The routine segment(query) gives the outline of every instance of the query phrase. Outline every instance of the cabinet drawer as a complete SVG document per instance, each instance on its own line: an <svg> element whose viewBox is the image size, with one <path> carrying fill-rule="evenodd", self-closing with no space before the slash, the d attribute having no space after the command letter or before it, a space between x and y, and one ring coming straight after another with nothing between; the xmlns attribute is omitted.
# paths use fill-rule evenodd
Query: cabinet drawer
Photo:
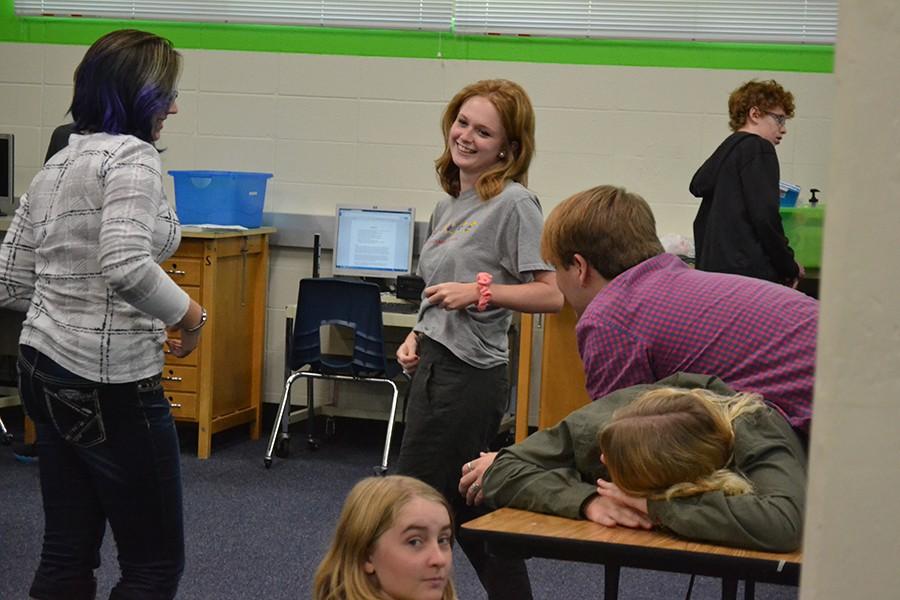
<svg viewBox="0 0 900 600"><path fill-rule="evenodd" d="M189 366L169 364L164 365L162 375L162 383L166 391L191 392L196 392L198 389L198 368L194 366Z"/></svg>
<svg viewBox="0 0 900 600"><path fill-rule="evenodd" d="M174 257L161 263L163 270L177 283L183 286L188 285L199 286L202 280L202 264L203 262L201 258L184 258Z"/></svg>
<svg viewBox="0 0 900 600"><path fill-rule="evenodd" d="M197 394L193 393L173 392L166 391L165 396L172 406L171 411L174 418L182 420L197 420L198 412L198 401Z"/></svg>

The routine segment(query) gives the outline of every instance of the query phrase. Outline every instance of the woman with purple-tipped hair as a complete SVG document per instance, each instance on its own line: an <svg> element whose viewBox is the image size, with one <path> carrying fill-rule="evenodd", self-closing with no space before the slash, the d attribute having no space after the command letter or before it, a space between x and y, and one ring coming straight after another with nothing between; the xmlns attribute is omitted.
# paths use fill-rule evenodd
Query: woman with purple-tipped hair
<svg viewBox="0 0 900 600"><path fill-rule="evenodd" d="M122 575L110 598L173 599L185 564L179 444L169 406L161 386L164 341L175 356L187 356L197 345L207 313L167 276L159 264L174 253L180 242L180 225L164 194L160 158L155 145L167 116L177 113L176 96L182 58L169 41L148 32L121 30L104 35L89 48L75 73L71 113L74 123L67 147L51 157L29 186L0 249L0 305L27 313L19 345L19 389L25 410L36 426L45 527L42 555L29 594L37 600L87 600L95 597L99 551L108 522L114 535ZM166 329L181 332L177 339L166 339Z"/></svg>

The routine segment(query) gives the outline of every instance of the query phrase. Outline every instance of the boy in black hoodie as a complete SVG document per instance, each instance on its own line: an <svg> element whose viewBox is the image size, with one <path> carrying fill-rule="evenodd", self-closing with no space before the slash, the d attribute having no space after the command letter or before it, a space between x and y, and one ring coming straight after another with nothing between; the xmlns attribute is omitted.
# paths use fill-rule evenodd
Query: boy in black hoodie
<svg viewBox="0 0 900 600"><path fill-rule="evenodd" d="M779 211L779 165L775 147L786 133L785 121L794 116L794 96L773 80L759 82L752 79L731 93L729 100L729 126L733 131L697 171L690 184L690 193L703 199L693 225L696 250L696 267L702 270L744 275L796 287L802 274L784 232Z"/></svg>

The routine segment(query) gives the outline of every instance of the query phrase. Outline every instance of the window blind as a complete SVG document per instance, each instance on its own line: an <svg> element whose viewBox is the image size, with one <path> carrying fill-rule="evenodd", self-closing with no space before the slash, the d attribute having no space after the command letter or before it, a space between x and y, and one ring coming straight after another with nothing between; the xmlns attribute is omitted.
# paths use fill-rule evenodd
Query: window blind
<svg viewBox="0 0 900 600"><path fill-rule="evenodd" d="M835 41L837 25L837 0L545 0L455 0L455 28L460 33L497 33L568 37L619 38L722 41L776 42L829 44Z"/></svg>
<svg viewBox="0 0 900 600"><path fill-rule="evenodd" d="M284 24L320 26L450 31L462 34L504 34L566 37L828 44L835 43L839 0L389 0L131 0L15 0L16 14L186 21Z"/></svg>
<svg viewBox="0 0 900 600"><path fill-rule="evenodd" d="M350 27L449 31L451 23L453 0L241 0L237 1L207 0L83 0L79 1L15 0L15 10L18 15L38 15L73 16L126 19L285 24L331 27Z"/></svg>

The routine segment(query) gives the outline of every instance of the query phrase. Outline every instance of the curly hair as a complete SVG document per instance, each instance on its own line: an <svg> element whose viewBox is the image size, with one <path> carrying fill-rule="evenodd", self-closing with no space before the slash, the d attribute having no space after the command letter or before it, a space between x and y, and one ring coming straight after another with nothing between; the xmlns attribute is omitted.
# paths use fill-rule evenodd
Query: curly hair
<svg viewBox="0 0 900 600"><path fill-rule="evenodd" d="M732 92L728 100L729 116L729 126L732 131L738 131L746 124L750 109L756 107L762 111L769 111L777 107L781 107L788 118L793 118L795 111L794 97L792 93L786 90L774 80L759 81L753 79L743 84Z"/></svg>
<svg viewBox="0 0 900 600"><path fill-rule="evenodd" d="M507 138L504 158L481 175L474 186L481 200L488 200L500 193L508 181L515 181L527 187L527 174L535 149L534 133L535 127L534 111L528 95L520 85L505 79L481 80L465 87L447 104L441 122L445 145L443 153L434 163L441 186L450 195L456 197L460 192L459 168L453 163L448 142L450 130L464 102L472 97L481 96L490 101L497 110Z"/></svg>

